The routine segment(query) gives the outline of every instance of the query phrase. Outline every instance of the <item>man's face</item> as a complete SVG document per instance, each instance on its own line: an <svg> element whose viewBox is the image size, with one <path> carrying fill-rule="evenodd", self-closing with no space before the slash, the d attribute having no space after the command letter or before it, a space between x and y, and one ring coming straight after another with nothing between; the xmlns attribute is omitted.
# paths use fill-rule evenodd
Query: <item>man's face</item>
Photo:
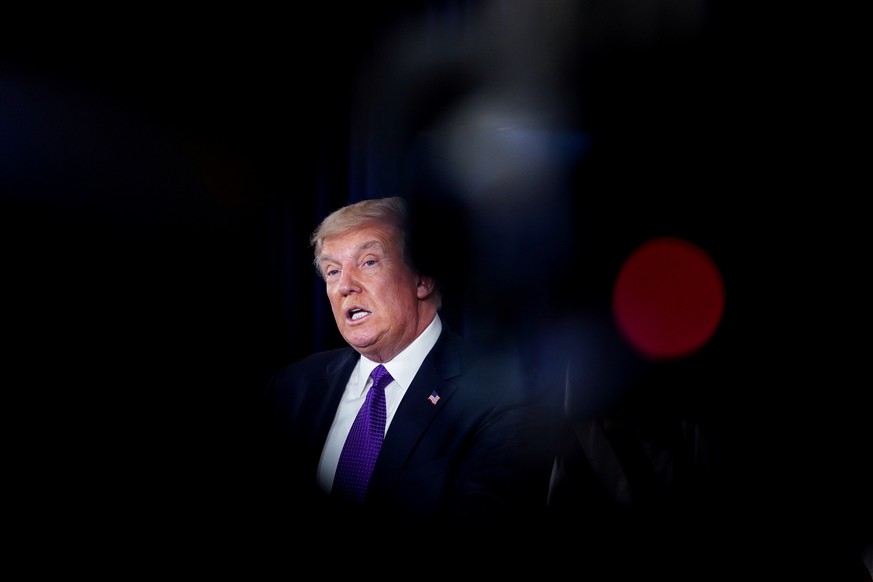
<svg viewBox="0 0 873 582"><path fill-rule="evenodd" d="M401 254L401 241L399 232L391 228L378 225L372 225L324 239L321 254L321 268L326 284L326 290L337 326L344 339L359 352L372 360L382 362L390 360L411 343L430 322L432 316L424 318L423 302L419 300L429 292L404 261Z"/></svg>

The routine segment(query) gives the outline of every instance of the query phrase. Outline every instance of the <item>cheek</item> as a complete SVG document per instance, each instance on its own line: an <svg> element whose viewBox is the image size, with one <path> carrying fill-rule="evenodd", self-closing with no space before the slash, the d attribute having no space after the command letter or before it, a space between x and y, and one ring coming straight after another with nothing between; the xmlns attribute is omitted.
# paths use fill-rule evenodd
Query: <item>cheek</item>
<svg viewBox="0 0 873 582"><path fill-rule="evenodd" d="M328 288L327 291L327 297L331 306L334 311L341 309L342 303L342 296Z"/></svg>
<svg viewBox="0 0 873 582"><path fill-rule="evenodd" d="M334 301L339 299L341 297L339 281L333 280L330 282L325 284L325 288L326 294L330 301Z"/></svg>
<svg viewBox="0 0 873 582"><path fill-rule="evenodd" d="M383 287L382 292L382 296L387 298L393 304L399 307L408 305L415 302L418 290L409 284L406 283L402 284L395 284Z"/></svg>

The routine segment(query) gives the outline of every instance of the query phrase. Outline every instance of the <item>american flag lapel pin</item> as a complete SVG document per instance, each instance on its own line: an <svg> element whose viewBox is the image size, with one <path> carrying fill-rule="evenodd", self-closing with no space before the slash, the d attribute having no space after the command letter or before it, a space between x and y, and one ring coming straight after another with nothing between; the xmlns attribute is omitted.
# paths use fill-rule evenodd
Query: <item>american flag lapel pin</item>
<svg viewBox="0 0 873 582"><path fill-rule="evenodd" d="M435 389L428 398L428 400L432 403L430 404L436 405L440 398Z"/></svg>

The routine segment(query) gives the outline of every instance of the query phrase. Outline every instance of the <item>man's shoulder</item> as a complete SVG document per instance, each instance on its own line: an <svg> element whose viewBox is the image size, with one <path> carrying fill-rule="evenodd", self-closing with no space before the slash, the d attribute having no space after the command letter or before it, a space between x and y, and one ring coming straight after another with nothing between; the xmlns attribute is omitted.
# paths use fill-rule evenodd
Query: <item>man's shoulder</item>
<svg viewBox="0 0 873 582"><path fill-rule="evenodd" d="M273 377L273 382L283 383L292 379L303 380L325 376L335 367L351 362L357 357L357 353L350 347L342 347L313 353L287 364L278 370Z"/></svg>
<svg viewBox="0 0 873 582"><path fill-rule="evenodd" d="M517 365L516 353L501 346L485 344L477 338L471 338L444 327L440 338L435 347L441 353L459 357L465 369L476 368L490 369L496 367L503 369Z"/></svg>
<svg viewBox="0 0 873 582"><path fill-rule="evenodd" d="M519 357L515 351L499 346L487 345L474 338L468 338L450 330L444 329L440 340L434 348L433 359L434 364L446 378L453 378L465 387L464 392L469 398L515 402L522 400L525 390L521 380L524 376Z"/></svg>
<svg viewBox="0 0 873 582"><path fill-rule="evenodd" d="M296 361L289 364L288 367L317 367L321 365L328 365L333 362L339 360L344 360L351 357L357 357L358 354L349 346L344 346L336 348L317 352L308 355Z"/></svg>

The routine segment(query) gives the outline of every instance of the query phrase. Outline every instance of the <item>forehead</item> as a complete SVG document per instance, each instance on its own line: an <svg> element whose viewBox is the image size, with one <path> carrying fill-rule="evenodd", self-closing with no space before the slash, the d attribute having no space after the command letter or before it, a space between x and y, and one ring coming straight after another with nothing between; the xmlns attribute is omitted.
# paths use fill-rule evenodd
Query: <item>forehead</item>
<svg viewBox="0 0 873 582"><path fill-rule="evenodd" d="M344 256L356 255L363 252L386 252L392 247L394 239L394 233L392 229L381 226L373 225L354 229L343 233L326 237L323 241L321 253L322 258L340 258Z"/></svg>

